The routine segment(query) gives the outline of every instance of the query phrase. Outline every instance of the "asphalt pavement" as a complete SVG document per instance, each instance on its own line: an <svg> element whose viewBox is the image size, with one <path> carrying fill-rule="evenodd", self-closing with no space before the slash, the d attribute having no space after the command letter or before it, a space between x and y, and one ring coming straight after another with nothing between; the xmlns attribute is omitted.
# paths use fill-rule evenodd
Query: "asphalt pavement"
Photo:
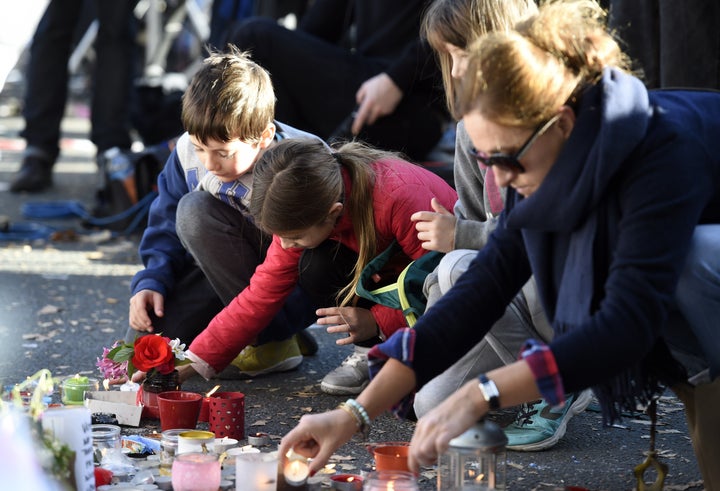
<svg viewBox="0 0 720 491"><path fill-rule="evenodd" d="M18 168L24 143L17 135L23 124L18 112L20 87L6 86L0 96L0 215L6 215L10 226L38 232L41 238L26 240L7 240L7 233L0 243L0 382L3 386L16 383L46 367L57 377L76 374L99 375L94 363L104 347L123 336L128 324L129 282L141 265L137 255L138 236L112 236L105 231L85 231L77 218L30 220L23 216L23 205L74 199L90 209L95 185L95 149L87 139L89 127L87 105L83 99L71 101L63 126L62 156L55 168L55 187L42 194L12 194L7 190L12 173ZM599 412L588 410L570 420L565 437L551 450L532 453L508 452L508 490L553 490L573 486L594 490L622 491L635 489L634 466L643 462L649 447L649 418L634 414L612 428L603 428ZM246 433L269 432L274 443L295 425L303 414L317 413L334 407L345 398L323 394L318 387L323 375L337 366L351 349L335 346L333 337L316 327L311 331L321 345L317 356L307 357L297 370L250 380L190 380L182 388L204 393L219 382L224 390L240 391L246 395ZM703 486L690 443L681 403L669 392L660 401L656 447L660 461L670 466L664 490L702 490ZM356 473L372 469L373 460L366 443L353 441L340 448L331 461L338 471ZM408 441L414 424L385 415L376 421L370 434L371 442ZM436 489L434 468L426 468L420 478L421 490ZM157 429L158 421L145 420L142 426L148 430ZM54 232L52 240L44 233L50 229Z"/></svg>

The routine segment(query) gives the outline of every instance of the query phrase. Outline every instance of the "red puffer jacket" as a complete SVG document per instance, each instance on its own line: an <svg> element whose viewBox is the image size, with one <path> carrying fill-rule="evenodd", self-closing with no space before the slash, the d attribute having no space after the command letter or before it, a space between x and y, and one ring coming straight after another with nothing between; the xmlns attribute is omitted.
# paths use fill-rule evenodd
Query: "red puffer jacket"
<svg viewBox="0 0 720 491"><path fill-rule="evenodd" d="M247 287L224 309L219 313L189 347L193 359L204 367L196 367L201 374L207 377L225 368L243 348L253 340L278 312L298 281L298 265L302 249L282 249L278 236L273 238L264 262L258 266ZM441 178L421 167L401 160L393 159L373 162L376 179L373 194L373 205L378 248L380 253L396 238L406 254L413 259L425 254L410 216L419 210L430 210L431 199L435 196L446 209L452 210L457 198L456 192ZM387 337L400 327L407 326L402 311L376 305L371 310L379 327ZM357 240L348 214L344 214L333 230L330 238L339 241L354 251L358 250ZM345 190L349 195L351 182L345 173Z"/></svg>

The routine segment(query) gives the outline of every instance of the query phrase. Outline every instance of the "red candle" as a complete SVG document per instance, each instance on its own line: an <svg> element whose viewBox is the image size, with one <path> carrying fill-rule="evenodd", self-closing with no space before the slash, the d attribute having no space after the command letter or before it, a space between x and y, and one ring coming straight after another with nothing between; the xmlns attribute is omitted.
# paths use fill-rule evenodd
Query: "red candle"
<svg viewBox="0 0 720 491"><path fill-rule="evenodd" d="M332 488L337 490L344 491L362 491L363 485L363 480L360 475L348 474L338 474L330 477L332 484Z"/></svg>
<svg viewBox="0 0 720 491"><path fill-rule="evenodd" d="M216 385L216 386L205 394L203 399L200 413L198 419L199 422L209 422L210 396L216 392L220 387L220 385Z"/></svg>
<svg viewBox="0 0 720 491"><path fill-rule="evenodd" d="M208 422L209 420L209 416L210 398L208 397L204 397L202 401L201 409L199 414L198 421L201 422Z"/></svg>

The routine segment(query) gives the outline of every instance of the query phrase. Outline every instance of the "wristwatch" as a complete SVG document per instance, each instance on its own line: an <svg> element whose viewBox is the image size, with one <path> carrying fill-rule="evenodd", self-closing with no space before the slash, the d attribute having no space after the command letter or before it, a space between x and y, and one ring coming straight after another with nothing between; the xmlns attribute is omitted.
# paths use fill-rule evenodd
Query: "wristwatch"
<svg viewBox="0 0 720 491"><path fill-rule="evenodd" d="M499 396L499 392L495 383L491 380L484 374L479 375L479 388L482 394L484 399L488 404L490 410L496 410L500 408Z"/></svg>

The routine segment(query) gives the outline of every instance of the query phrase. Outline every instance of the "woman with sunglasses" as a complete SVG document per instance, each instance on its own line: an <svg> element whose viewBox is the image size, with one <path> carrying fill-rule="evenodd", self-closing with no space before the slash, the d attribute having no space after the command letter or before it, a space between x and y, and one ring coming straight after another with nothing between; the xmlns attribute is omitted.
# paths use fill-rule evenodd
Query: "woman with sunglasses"
<svg viewBox="0 0 720 491"><path fill-rule="evenodd" d="M693 309L712 321L718 318L720 238L720 93L699 91L648 91L639 79L628 73L625 55L605 29L603 10L593 1L544 3L537 16L518 25L515 32L487 34L471 47L467 73L458 92L458 109L479 156L494 167L497 184L508 187L506 206L488 242L455 286L419 319L412 330L401 330L371 351L371 371L382 365L364 392L351 403L358 413L342 409L301 419L300 425L283 438L280 453L291 448L316 456L310 467L317 470L338 444L453 363L474 342L480 340L532 273L535 277L544 307L555 333L552 343L528 342L518 361L491 371L464 386L418 421L411 444L410 467L434 463L449 442L492 409L516 405L542 396L553 405L561 403L565 393L592 387L600 402L605 423L610 423L671 387L683 401L693 444L706 489L720 489L720 423L719 336L682 310L688 323L672 322L675 300L684 305L683 295L697 292L695 267L704 264L702 295Z"/></svg>
<svg viewBox="0 0 720 491"><path fill-rule="evenodd" d="M453 173L458 199L452 214L434 201L432 211L419 211L412 216L424 248L446 253L439 265L426 279L424 287L428 309L448 290L467 268L477 252L486 244L504 204L505 189L496 186L493 168L486 165L477 155L461 119L457 125ZM532 337L548 342L552 337L552 330L540 305L535 282L531 277L485 337L452 366L426 384L415 395L413 406L416 417L421 417L470 380L496 367L514 362L525 340ZM422 32L435 52L440 65L449 109L453 111L457 91L456 86L464 73L470 43L487 32L511 30L516 22L538 12L534 0L434 0L424 15ZM561 440L571 418L585 409L592 398L591 391L567 394L565 405L551 409L543 399L519 406L512 422L504 428L508 441L507 448L516 451L537 451L549 449ZM506 409L504 419L510 414Z"/></svg>

